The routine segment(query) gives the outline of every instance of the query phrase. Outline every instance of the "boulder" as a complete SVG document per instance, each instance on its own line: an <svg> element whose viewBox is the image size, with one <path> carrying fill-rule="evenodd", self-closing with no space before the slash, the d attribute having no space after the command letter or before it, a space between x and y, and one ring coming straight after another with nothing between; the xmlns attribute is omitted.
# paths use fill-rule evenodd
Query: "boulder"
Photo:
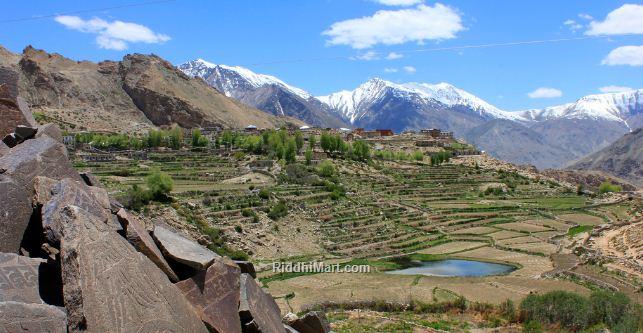
<svg viewBox="0 0 643 333"><path fill-rule="evenodd" d="M117 214L118 220L122 226L126 239L140 252L146 256L159 268L166 274L171 281L177 282L179 279L168 263L165 259L146 229L144 223L134 216L130 214L124 209L120 209Z"/></svg>
<svg viewBox="0 0 643 333"><path fill-rule="evenodd" d="M61 263L62 276L64 284L64 301L67 312L69 332L195 332L207 333L207 330L183 295L151 261L132 247L125 239L109 228L95 216L76 206L67 206L62 209L62 216Z"/></svg>
<svg viewBox="0 0 643 333"><path fill-rule="evenodd" d="M32 182L35 177L40 176L45 176L57 180L68 178L81 181L82 180L78 174L74 169L68 159L67 152L64 145L48 137L44 136L36 139L29 140L15 147L7 154L0 158L0 170L4 169L6 174L11 176L15 181L33 194L33 189Z"/></svg>
<svg viewBox="0 0 643 333"><path fill-rule="evenodd" d="M206 271L202 271L193 277L175 284L184 294L202 320L211 331L222 333L241 333L241 327L238 309L240 295L239 290L240 269L228 258L221 257L217 259L210 265Z"/></svg>
<svg viewBox="0 0 643 333"><path fill-rule="evenodd" d="M183 237L163 226L158 225L154 227L153 236L165 256L177 262L198 270L205 270L214 260L220 256L193 241Z"/></svg>
<svg viewBox="0 0 643 333"><path fill-rule="evenodd" d="M36 138L42 137L43 136L47 136L57 141L62 143L63 141L63 137L62 133L60 129L57 125L49 123L38 127L38 130L36 134Z"/></svg>
<svg viewBox="0 0 643 333"><path fill-rule="evenodd" d="M241 268L241 273L245 273L250 275L254 278L258 278L257 277L256 271L254 266L251 262L247 261L241 261L237 260L233 262L239 266L240 270Z"/></svg>
<svg viewBox="0 0 643 333"><path fill-rule="evenodd" d="M295 319L291 318L284 318L287 324L293 328L297 331L301 333L327 333L331 331L329 323L324 312L316 311L312 311L299 318Z"/></svg>
<svg viewBox="0 0 643 333"><path fill-rule="evenodd" d="M89 187L79 181L68 179L63 179L53 187L51 199L45 204L42 210L42 226L45 238L51 245L57 246L60 242L62 234L62 209L66 206L76 206L84 210L106 224L110 222L109 199L104 189ZM104 191L94 191L95 189Z"/></svg>
<svg viewBox="0 0 643 333"><path fill-rule="evenodd" d="M286 333L301 333L299 332L290 326L285 324L284 325L284 326Z"/></svg>
<svg viewBox="0 0 643 333"><path fill-rule="evenodd" d="M260 332L264 333L281 332L285 331L284 325L282 324L280 310L277 304L272 297L272 296L263 291L253 278L248 274L241 274L240 283L240 298L239 313L244 332Z"/></svg>
<svg viewBox="0 0 643 333"><path fill-rule="evenodd" d="M66 313L61 309L54 306L43 304L31 304L9 301L11 302L0 302L0 332L5 333L67 333L67 328Z"/></svg>
<svg viewBox="0 0 643 333"><path fill-rule="evenodd" d="M3 82L0 86L0 119L3 119L0 123L0 137L10 133L18 125L22 125L35 126L36 124L32 114L24 100L18 96L19 73L13 69L8 67L0 67L0 82Z"/></svg>
<svg viewBox="0 0 643 333"><path fill-rule="evenodd" d="M22 142L34 138L39 128L35 127L28 126L22 125L18 125L15 130L14 133L18 139Z"/></svg>
<svg viewBox="0 0 643 333"><path fill-rule="evenodd" d="M0 253L0 302L12 301L26 303L45 303L40 295L39 269L46 264L46 260L21 256L11 253Z"/></svg>
<svg viewBox="0 0 643 333"><path fill-rule="evenodd" d="M88 186L99 187L103 187L102 183L98 180L98 178L91 173L89 172L81 172L80 175L84 181Z"/></svg>
<svg viewBox="0 0 643 333"><path fill-rule="evenodd" d="M0 192L3 196L0 200L0 252L18 253L25 232L29 224L33 210L31 204L31 199L27 191L10 177L0 173Z"/></svg>
<svg viewBox="0 0 643 333"><path fill-rule="evenodd" d="M7 147L12 148L16 146L21 142L19 138L14 134L16 133L8 133L2 140L2 141Z"/></svg>

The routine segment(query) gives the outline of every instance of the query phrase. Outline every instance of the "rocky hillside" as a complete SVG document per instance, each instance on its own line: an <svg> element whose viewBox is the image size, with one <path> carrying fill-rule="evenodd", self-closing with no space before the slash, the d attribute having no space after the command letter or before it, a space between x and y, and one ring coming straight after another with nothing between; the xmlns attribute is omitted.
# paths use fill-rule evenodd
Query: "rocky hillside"
<svg viewBox="0 0 643 333"><path fill-rule="evenodd" d="M236 261L218 255L166 225L155 225L128 211L115 201L91 174L78 174L69 162L59 127L50 124L40 127L19 126L9 137L18 139L0 141L0 225L0 332L7 332L235 332L296 332L327 333L330 329L323 313L312 312L300 318L291 313L283 321L279 308L274 299L258 285L252 263Z"/></svg>
<svg viewBox="0 0 643 333"><path fill-rule="evenodd" d="M324 104L310 94L303 90L289 85L273 76L255 73L245 68L236 66L216 65L200 59L196 59L177 66L188 76L202 78L211 86L222 92L227 96L274 115L281 116L290 116L304 121L315 126L336 128L350 126Z"/></svg>
<svg viewBox="0 0 643 333"><path fill-rule="evenodd" d="M568 167L568 169L575 170L597 170L606 172L629 181L643 188L643 128L639 128L625 135L610 145L599 151L585 157Z"/></svg>
<svg viewBox="0 0 643 333"><path fill-rule="evenodd" d="M4 49L0 49L0 64L2 71L16 73L18 91L34 112L38 112L47 119L54 121L69 129L132 132L154 127L177 124L183 127L206 126L243 127L251 124L261 127L274 127L287 122L304 123L287 117L275 117L227 97L198 79L192 79L158 56L135 54L125 56L121 62L107 61L99 63L72 60L57 54L51 54L28 46L19 56Z"/></svg>

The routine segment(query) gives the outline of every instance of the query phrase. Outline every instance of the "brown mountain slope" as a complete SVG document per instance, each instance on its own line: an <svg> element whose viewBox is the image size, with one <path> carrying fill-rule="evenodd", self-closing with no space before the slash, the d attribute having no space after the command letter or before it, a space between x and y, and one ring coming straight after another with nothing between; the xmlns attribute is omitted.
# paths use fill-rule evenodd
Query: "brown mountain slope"
<svg viewBox="0 0 643 333"><path fill-rule="evenodd" d="M302 123L291 118L278 118L251 107L246 106L229 98L210 87L200 79L191 79L178 70L173 65L157 56L136 54L125 56L121 62L107 61L98 63L71 60L58 54L51 54L28 46L20 56L0 48L0 66L8 67L20 74L19 92L35 112L41 112L47 118L73 130L98 130L118 132L134 132L160 126L169 126L176 124L188 128L198 126L218 126L240 128L251 124L261 127L275 127L287 122Z"/></svg>
<svg viewBox="0 0 643 333"><path fill-rule="evenodd" d="M630 181L640 187L643 187L643 127L625 135L607 147L599 151L589 155L568 167L568 169L585 170L601 170Z"/></svg>

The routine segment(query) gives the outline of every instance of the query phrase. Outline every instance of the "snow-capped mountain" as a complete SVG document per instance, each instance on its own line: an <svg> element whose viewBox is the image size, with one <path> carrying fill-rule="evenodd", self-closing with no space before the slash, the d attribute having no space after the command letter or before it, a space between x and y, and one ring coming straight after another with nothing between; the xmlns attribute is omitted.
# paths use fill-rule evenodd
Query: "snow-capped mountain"
<svg viewBox="0 0 643 333"><path fill-rule="evenodd" d="M641 126L641 113L643 113L643 89L624 92L600 94L586 96L579 99L575 102L538 110L527 110L519 113L524 118L533 121L543 121L557 119L575 119L600 120L620 122L630 129L636 128Z"/></svg>
<svg viewBox="0 0 643 333"><path fill-rule="evenodd" d="M200 77L210 85L228 96L272 114L286 116L292 116L307 122L312 125L332 127L341 127L347 125L340 118L305 90L292 86L273 76L255 73L249 69L237 66L217 65L201 59L197 59L177 66L187 75L193 77Z"/></svg>
<svg viewBox="0 0 643 333"><path fill-rule="evenodd" d="M314 97L304 90L290 85L273 76L254 73L246 68L212 64L200 58L178 66L187 75L201 78L228 96L272 114L293 116L316 126L339 127L390 128L397 132L405 130L433 127L455 132L456 136L463 137L495 156L517 163L527 163L542 167L559 167L605 147L626 133L643 125L643 90L586 96L572 103L535 110L511 112L500 109L472 94L447 83L430 84L426 83L395 83L377 78L366 81L354 90L344 90L324 96Z"/></svg>
<svg viewBox="0 0 643 333"><path fill-rule="evenodd" d="M438 102L449 108L461 107L469 109L483 118L492 119L524 120L520 114L503 111L481 99L467 92L447 83L430 84L426 83L410 83L398 84L380 79L374 78L361 85L353 91L342 91L317 98L319 99L352 123L354 123L364 116L367 111L369 104L375 102L387 92L394 94L400 98L417 99L424 99L428 102Z"/></svg>

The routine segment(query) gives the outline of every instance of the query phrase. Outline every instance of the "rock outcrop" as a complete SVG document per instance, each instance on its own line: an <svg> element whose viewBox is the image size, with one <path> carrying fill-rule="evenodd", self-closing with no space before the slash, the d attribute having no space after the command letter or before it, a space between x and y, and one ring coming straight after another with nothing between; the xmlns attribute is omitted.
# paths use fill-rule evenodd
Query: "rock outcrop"
<svg viewBox="0 0 643 333"><path fill-rule="evenodd" d="M253 278L254 268L250 262L235 262L219 255L161 225L148 232L145 222L110 197L97 179L90 174L79 175L70 164L65 147L58 141L60 130L54 126L46 125L41 127L19 128L13 130L20 139L13 148L2 149L0 157L0 243L0 332L217 332L221 333L276 332L297 332L296 328L286 326L281 320L280 311L273 298L258 285ZM319 316L309 315L299 320L307 332L326 333L324 326L317 325Z"/></svg>

